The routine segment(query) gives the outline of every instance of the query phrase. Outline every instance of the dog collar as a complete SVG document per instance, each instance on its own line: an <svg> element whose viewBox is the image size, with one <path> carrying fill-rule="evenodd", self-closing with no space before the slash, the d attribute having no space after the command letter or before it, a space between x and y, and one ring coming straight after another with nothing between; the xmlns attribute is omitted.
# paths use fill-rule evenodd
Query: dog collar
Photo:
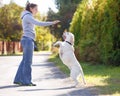
<svg viewBox="0 0 120 96"><path fill-rule="evenodd" d="M70 42L66 41L64 42L66 42L71 45L72 45Z"/></svg>

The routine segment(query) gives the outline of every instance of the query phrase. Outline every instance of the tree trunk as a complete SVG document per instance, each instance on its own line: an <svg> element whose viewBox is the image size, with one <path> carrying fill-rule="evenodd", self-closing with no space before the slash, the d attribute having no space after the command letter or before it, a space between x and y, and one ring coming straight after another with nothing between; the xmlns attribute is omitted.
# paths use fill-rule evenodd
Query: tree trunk
<svg viewBox="0 0 120 96"><path fill-rule="evenodd" d="M15 54L15 42L13 42L13 54Z"/></svg>
<svg viewBox="0 0 120 96"><path fill-rule="evenodd" d="M2 56L4 53L4 41L2 41Z"/></svg>

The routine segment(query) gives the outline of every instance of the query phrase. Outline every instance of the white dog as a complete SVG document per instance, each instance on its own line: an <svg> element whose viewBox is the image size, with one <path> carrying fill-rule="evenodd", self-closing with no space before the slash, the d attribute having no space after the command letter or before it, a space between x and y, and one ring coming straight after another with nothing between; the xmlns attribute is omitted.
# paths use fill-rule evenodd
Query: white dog
<svg viewBox="0 0 120 96"><path fill-rule="evenodd" d="M59 54L60 58L65 65L70 69L70 76L75 82L75 86L77 86L79 82L78 79L81 75L84 85L85 83L84 74L81 66L75 56L74 51L74 46L73 48L74 42L74 35L72 33L68 32L64 32L63 34L64 42L60 41L57 41L54 45L54 46L59 45L60 46L59 49Z"/></svg>

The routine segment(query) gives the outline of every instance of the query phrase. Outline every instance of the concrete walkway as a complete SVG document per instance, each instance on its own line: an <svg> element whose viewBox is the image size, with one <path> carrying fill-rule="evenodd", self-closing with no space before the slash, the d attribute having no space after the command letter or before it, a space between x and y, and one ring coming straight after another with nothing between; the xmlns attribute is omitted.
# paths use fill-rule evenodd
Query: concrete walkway
<svg viewBox="0 0 120 96"><path fill-rule="evenodd" d="M18 86L13 84L13 80L19 64L22 58L21 56L0 56L0 96L94 96L96 95L92 95L89 90L84 87L86 86L80 85L82 86L78 88L74 88L73 85L73 83L70 79L66 77L66 75L61 72L57 67L55 67L54 63L50 62L47 61L50 54L49 52L41 52L43 53L35 54L34 54L32 70L33 78L33 82L38 85L36 86Z"/></svg>

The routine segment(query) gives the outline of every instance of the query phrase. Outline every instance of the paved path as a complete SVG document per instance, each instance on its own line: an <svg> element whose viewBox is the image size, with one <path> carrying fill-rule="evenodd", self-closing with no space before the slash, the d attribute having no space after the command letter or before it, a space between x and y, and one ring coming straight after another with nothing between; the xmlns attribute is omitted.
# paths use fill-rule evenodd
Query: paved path
<svg viewBox="0 0 120 96"><path fill-rule="evenodd" d="M0 96L94 96L96 95L91 95L90 91L87 89L86 89L82 84L80 88L75 88L71 85L73 85L73 83L70 79L66 77L66 75L61 72L57 67L55 67L54 63L50 62L47 61L50 54L50 53L46 52L48 53L44 53L34 54L32 70L33 78L33 82L37 84L37 86L30 86L25 87L21 86L22 87L12 84L16 72L20 61L21 61L22 57L20 56L0 56Z"/></svg>

